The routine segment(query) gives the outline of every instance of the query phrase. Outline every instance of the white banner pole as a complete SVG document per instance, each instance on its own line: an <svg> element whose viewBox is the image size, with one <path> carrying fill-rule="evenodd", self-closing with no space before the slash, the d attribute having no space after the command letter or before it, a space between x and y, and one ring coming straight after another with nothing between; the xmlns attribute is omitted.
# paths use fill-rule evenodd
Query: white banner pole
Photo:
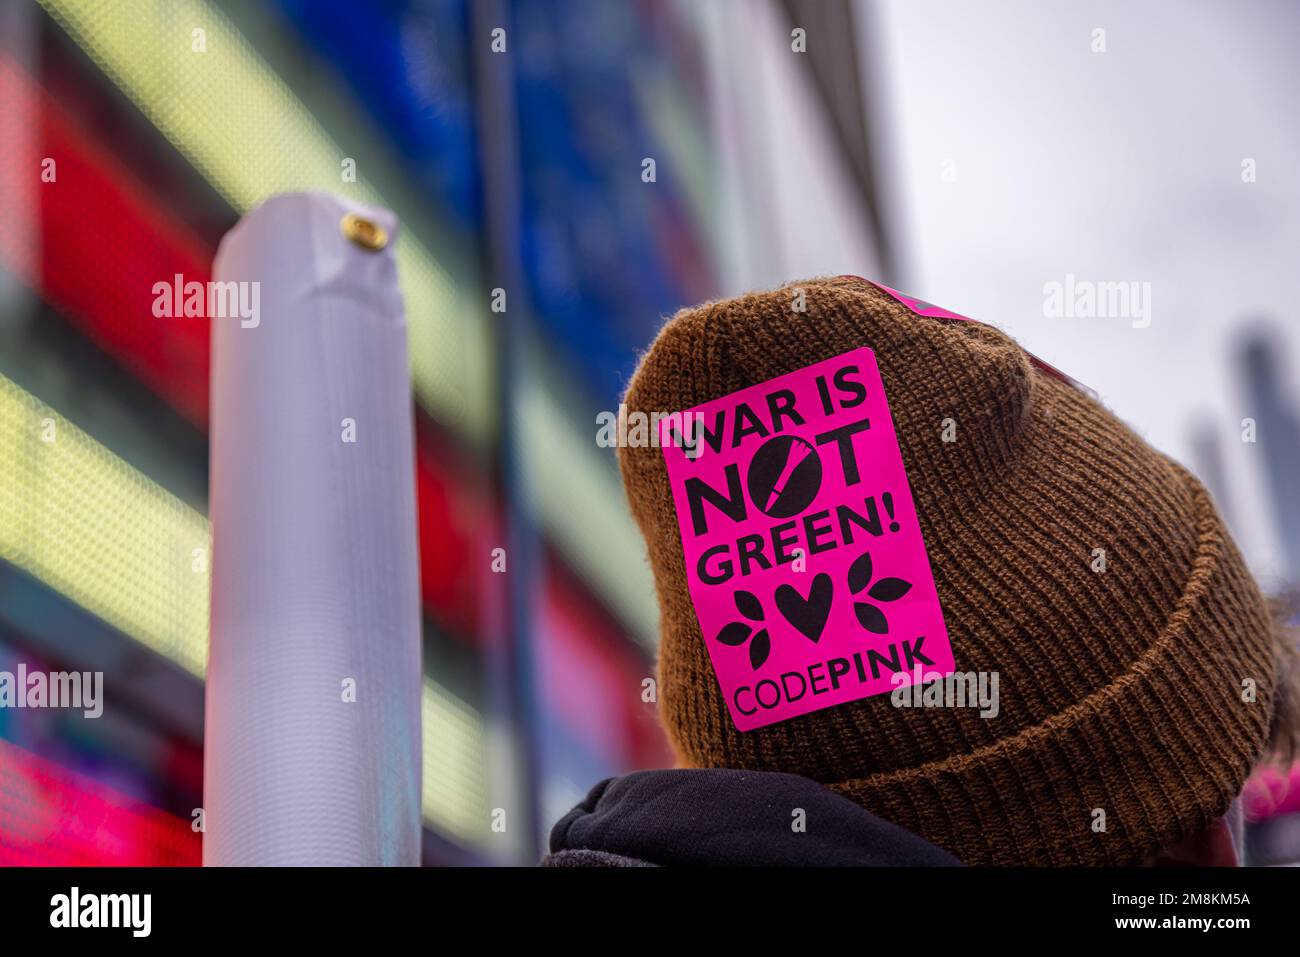
<svg viewBox="0 0 1300 957"><path fill-rule="evenodd" d="M405 321L392 250L397 224L391 213L324 194L275 196L245 216L222 241L205 301L212 325L210 500L213 538L210 652L206 687L204 865L417 865L420 859L421 653L412 407Z"/></svg>

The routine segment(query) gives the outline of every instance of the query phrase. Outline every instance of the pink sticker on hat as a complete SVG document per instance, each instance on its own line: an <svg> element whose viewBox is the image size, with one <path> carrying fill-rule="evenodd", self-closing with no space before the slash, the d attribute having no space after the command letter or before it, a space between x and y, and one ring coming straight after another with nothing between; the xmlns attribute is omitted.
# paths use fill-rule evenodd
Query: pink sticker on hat
<svg viewBox="0 0 1300 957"><path fill-rule="evenodd" d="M861 348L661 419L659 432L681 533L689 587L709 655L736 728L746 731L873 695L955 670L951 647L874 351Z"/></svg>
<svg viewBox="0 0 1300 957"><path fill-rule="evenodd" d="M904 305L915 314L926 317L947 319L963 321L974 321L968 317L901 292L874 280L865 280L858 277L851 277L870 284L885 292Z"/></svg>

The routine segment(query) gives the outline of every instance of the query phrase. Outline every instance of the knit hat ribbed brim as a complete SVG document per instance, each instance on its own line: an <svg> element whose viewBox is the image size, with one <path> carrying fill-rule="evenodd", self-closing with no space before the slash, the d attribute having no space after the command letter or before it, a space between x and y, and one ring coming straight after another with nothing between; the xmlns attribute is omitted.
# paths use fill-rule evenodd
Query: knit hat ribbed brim
<svg viewBox="0 0 1300 957"><path fill-rule="evenodd" d="M741 733L734 727L714 675L688 589L682 544L661 448L621 447L620 464L632 511L646 539L661 609L660 716L684 765L784 771L812 777L974 864L1132 864L1206 826L1227 809L1264 747L1272 705L1271 627L1264 601L1204 489L1185 469L1153 450L1089 396L1036 368L1012 340L987 325L922 317L865 281L840 278L811 281L680 312L666 325L639 366L626 395L629 412L677 412L864 346L875 351L959 671L999 673L1000 712L990 720L971 708L898 708L883 694ZM945 419L955 424L957 441L940 441ZM1105 549L1106 571L1093 570L1094 549ZM804 312L790 308L795 291L802 291Z"/></svg>

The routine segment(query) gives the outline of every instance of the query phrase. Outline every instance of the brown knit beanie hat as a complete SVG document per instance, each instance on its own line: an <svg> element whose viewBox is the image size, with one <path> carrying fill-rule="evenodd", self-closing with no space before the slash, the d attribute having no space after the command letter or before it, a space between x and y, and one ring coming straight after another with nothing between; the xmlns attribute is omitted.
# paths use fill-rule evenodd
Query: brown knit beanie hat
<svg viewBox="0 0 1300 957"><path fill-rule="evenodd" d="M682 542L662 448L621 447L620 464L631 509L646 539L661 608L660 714L683 765L781 771L806 775L974 864L1131 864L1207 826L1226 811L1265 745L1273 702L1273 664L1266 604L1203 487L1184 468L1152 449L1087 394L1038 368L1011 338L986 325L920 316L870 283L846 277L815 280L682 311L664 326L629 385L628 412L678 412L864 346L875 352L959 672L998 672L1001 711L988 720L975 708L899 708L883 693L741 733L736 729L716 679L688 588ZM947 418L956 425L956 441L940 441ZM1105 549L1105 571L1095 571L1095 549ZM801 292L805 311L791 309Z"/></svg>

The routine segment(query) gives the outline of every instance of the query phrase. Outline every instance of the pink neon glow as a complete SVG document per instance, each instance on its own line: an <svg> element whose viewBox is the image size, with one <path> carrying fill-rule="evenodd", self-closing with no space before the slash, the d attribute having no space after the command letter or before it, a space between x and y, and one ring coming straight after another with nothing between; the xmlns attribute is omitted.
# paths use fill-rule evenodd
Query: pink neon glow
<svg viewBox="0 0 1300 957"><path fill-rule="evenodd" d="M30 753L9 742L0 740L0 866L198 866L201 859L201 838L185 820L135 800Z"/></svg>

